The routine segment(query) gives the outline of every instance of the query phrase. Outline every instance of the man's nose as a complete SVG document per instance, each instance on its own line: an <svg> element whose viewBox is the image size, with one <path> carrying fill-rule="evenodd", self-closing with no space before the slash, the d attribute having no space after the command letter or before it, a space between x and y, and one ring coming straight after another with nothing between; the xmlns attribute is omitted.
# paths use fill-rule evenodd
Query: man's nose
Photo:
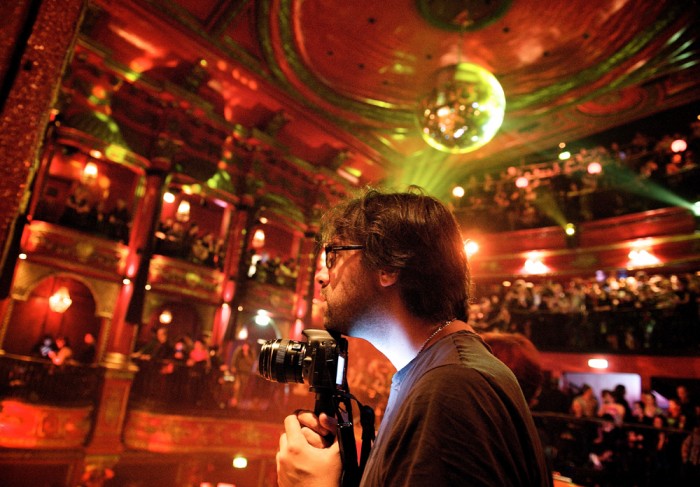
<svg viewBox="0 0 700 487"><path fill-rule="evenodd" d="M328 270L324 265L316 272L315 276L315 280L323 287L325 287L328 283Z"/></svg>

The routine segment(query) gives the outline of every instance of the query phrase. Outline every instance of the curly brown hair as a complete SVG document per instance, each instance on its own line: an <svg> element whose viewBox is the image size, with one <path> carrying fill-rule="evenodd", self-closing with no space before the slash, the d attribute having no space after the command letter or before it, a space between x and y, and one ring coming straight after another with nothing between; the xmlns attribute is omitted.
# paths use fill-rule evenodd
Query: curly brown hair
<svg viewBox="0 0 700 487"><path fill-rule="evenodd" d="M424 194L420 188L412 187L406 192L386 193L369 188L359 197L348 200L333 208L322 217L321 238L323 243L336 240L343 243L364 245L363 263L372 269L388 269L399 273L398 283L402 299L409 311L417 317L432 321L443 321L454 318L467 320L470 283L470 274L462 236L457 221L447 207L435 198Z"/></svg>

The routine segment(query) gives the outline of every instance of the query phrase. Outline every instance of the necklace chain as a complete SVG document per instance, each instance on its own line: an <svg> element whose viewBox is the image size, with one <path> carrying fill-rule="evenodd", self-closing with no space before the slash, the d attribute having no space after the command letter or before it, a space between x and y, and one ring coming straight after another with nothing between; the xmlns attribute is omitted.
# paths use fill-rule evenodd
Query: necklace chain
<svg viewBox="0 0 700 487"><path fill-rule="evenodd" d="M448 320L447 320L440 325L424 342L421 347L418 353L420 354L426 347L429 342L438 334L444 329L451 324L457 319L453 318Z"/></svg>

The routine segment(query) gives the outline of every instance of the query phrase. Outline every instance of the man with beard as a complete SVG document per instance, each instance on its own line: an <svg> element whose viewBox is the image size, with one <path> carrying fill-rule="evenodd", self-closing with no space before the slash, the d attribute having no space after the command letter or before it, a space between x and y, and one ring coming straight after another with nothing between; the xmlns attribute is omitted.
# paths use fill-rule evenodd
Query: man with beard
<svg viewBox="0 0 700 487"><path fill-rule="evenodd" d="M525 399L512 372L499 360L466 322L470 279L462 237L452 213L440 202L413 189L406 193L387 193L371 190L332 209L323 219L321 233L325 247L325 264L316 275L325 305L324 326L329 330L369 341L396 366L388 406L361 481L361 486L544 486L551 485L538 436ZM323 414L318 418L308 411L286 417L277 460L279 486L338 486L342 468L337 440L328 447L322 438L335 430L334 421Z"/></svg>

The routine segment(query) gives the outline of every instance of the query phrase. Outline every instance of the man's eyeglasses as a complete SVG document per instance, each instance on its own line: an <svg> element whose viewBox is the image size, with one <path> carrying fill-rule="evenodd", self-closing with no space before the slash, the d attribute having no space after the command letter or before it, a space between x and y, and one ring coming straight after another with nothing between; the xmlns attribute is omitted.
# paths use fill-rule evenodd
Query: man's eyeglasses
<svg viewBox="0 0 700 487"><path fill-rule="evenodd" d="M336 245L328 244L324 246L325 256L325 264L327 269L330 270L335 263L337 255L335 254L339 251L354 250L360 250L366 247L363 245Z"/></svg>

